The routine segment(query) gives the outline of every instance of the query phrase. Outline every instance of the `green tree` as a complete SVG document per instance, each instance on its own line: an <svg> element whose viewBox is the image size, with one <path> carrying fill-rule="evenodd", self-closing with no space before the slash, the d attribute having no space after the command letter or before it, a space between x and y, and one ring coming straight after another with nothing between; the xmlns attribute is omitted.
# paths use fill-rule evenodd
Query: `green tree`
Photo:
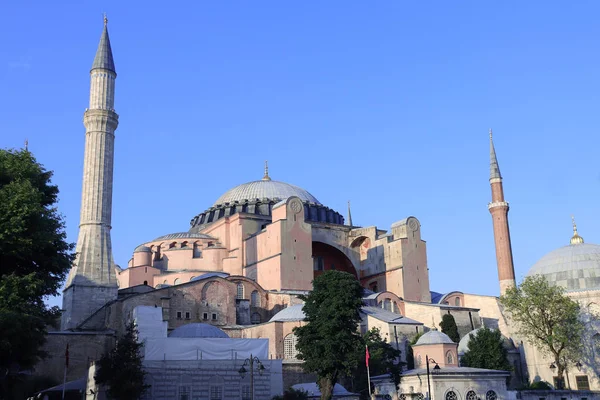
<svg viewBox="0 0 600 400"><path fill-rule="evenodd" d="M32 367L46 354L41 350L45 340L47 324L53 324L60 313L58 307L48 308L43 301L47 296L56 295L74 259L73 244L67 243L64 222L56 207L58 192L57 186L51 184L52 173L39 164L29 151L0 150L0 354L0 373L2 384L0 391L0 398L6 397L16 379L15 373Z"/></svg>
<svg viewBox="0 0 600 400"><path fill-rule="evenodd" d="M322 400L331 400L334 385L340 377L351 373L357 362L354 355L357 348L361 346L361 337L357 329L360 321L360 316L359 312L362 304L362 288L354 276L345 272L332 270L324 272L313 281L313 290L306 296L301 297L305 302L303 309L305 316L306 325L293 329L298 338L296 347L299 353L298 358L304 361L303 368L308 372L316 373Z"/></svg>
<svg viewBox="0 0 600 400"><path fill-rule="evenodd" d="M580 318L580 309L579 304L566 296L562 287L552 285L541 275L527 276L518 287L508 289L504 295L500 297L500 301L512 321L516 324L518 332L523 338L544 353L552 358L557 368L557 376L564 380L564 372L569 362L577 361L581 354L581 345L583 337L584 325Z"/></svg>
<svg viewBox="0 0 600 400"><path fill-rule="evenodd" d="M117 342L116 346L99 360L97 364L98 368L95 378L97 384L108 386L107 393L110 398L114 400L135 400L140 398L150 385L144 385L144 378L146 374L142 367L142 363L143 357L141 353L142 344L137 341L137 330L133 321L127 325L124 335Z"/></svg>
<svg viewBox="0 0 600 400"><path fill-rule="evenodd" d="M283 395L274 396L271 400L308 400L308 393L302 390L298 390L293 388L288 388L290 389L285 390L283 394Z"/></svg>
<svg viewBox="0 0 600 400"><path fill-rule="evenodd" d="M406 346L407 354L406 358L407 368L409 370L411 370L415 368L414 357L413 347L419 339L423 334L423 332L417 332L417 333L411 340L406 342Z"/></svg>
<svg viewBox="0 0 600 400"><path fill-rule="evenodd" d="M363 335L360 347L356 349L357 366L354 370L351 375L353 383L353 391L360 393L362 398L368 397L368 385L366 361L366 346L368 346L369 352L369 369L371 377L385 374L389 374L397 387L400 382L401 369L400 358L401 352L393 347L382 338L378 328L372 328Z"/></svg>
<svg viewBox="0 0 600 400"><path fill-rule="evenodd" d="M461 365L467 367L509 371L512 369L507 357L507 351L504 345L504 340L499 330L492 330L485 327L480 329L474 334L470 334L468 349L461 358Z"/></svg>
<svg viewBox="0 0 600 400"><path fill-rule="evenodd" d="M450 314L444 314L441 321L439 325L440 325L441 331L450 337L450 339L457 343L460 341L460 337L456 323L454 317Z"/></svg>

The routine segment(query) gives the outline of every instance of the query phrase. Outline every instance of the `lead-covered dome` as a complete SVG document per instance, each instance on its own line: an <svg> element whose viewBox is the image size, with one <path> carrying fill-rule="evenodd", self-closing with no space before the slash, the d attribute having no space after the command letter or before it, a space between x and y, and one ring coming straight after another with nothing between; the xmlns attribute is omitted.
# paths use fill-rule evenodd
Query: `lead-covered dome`
<svg viewBox="0 0 600 400"><path fill-rule="evenodd" d="M258 181L248 182L230 189L217 199L213 206L227 203L242 202L253 199L264 199L285 200L290 197L295 196L299 197L302 201L321 204L314 196L304 189L284 182L263 179Z"/></svg>
<svg viewBox="0 0 600 400"><path fill-rule="evenodd" d="M426 333L420 337L415 346L425 345L440 344L454 344L450 337L444 333L435 329Z"/></svg>
<svg viewBox="0 0 600 400"><path fill-rule="evenodd" d="M600 246L593 244L586 244L581 236L578 234L576 225L573 224L574 230L574 234L571 240L571 244L557 249L549 253L536 262L526 276L540 275L544 276L550 284L561 286L567 291L592 290L600 290Z"/></svg>

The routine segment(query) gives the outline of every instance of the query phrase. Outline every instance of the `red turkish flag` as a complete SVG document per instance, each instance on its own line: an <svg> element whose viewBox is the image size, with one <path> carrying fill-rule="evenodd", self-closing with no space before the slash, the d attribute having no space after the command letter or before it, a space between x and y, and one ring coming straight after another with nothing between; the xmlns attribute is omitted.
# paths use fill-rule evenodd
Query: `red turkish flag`
<svg viewBox="0 0 600 400"><path fill-rule="evenodd" d="M370 356L368 348L368 346L366 346L366 352L365 356L366 360L366 366L369 367L369 360Z"/></svg>

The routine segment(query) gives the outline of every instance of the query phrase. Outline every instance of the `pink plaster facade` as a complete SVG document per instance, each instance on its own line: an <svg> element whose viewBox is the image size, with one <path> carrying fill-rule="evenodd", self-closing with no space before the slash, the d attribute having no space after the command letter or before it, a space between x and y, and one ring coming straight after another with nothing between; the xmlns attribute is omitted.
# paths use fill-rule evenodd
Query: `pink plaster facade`
<svg viewBox="0 0 600 400"><path fill-rule="evenodd" d="M431 360L434 360L441 368L448 367L458 367L458 363L457 348L458 344L454 343L437 343L439 344L417 345L413 345L413 351L415 363L415 368L426 368L426 355L430 360L430 368L433 368Z"/></svg>

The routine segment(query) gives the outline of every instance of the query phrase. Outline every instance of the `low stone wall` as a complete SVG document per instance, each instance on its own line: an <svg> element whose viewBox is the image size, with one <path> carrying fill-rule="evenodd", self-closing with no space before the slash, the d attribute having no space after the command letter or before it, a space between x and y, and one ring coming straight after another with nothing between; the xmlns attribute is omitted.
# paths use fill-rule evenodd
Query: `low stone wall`
<svg viewBox="0 0 600 400"><path fill-rule="evenodd" d="M520 400L591 400L600 400L600 391L574 390L524 390L516 392L516 398Z"/></svg>

